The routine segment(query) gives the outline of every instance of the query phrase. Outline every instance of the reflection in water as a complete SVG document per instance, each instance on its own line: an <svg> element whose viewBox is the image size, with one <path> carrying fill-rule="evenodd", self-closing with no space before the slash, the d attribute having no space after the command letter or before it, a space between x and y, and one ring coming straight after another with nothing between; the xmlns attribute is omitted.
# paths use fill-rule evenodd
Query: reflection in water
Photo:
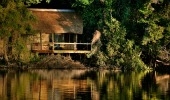
<svg viewBox="0 0 170 100"><path fill-rule="evenodd" d="M149 100L153 99L154 100L158 99L169 100L170 98L170 75L166 74L166 75L159 74L155 72L119 72L104 70L100 71L82 70L35 70L20 72L22 71L12 71L0 71L0 100L137 100Z"/></svg>

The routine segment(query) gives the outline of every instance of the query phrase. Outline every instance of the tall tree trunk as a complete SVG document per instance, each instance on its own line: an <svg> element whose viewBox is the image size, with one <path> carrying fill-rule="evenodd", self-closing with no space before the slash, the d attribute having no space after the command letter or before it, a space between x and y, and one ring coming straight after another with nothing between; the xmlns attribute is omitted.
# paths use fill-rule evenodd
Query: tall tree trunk
<svg viewBox="0 0 170 100"><path fill-rule="evenodd" d="M3 49L4 55L4 59L6 64L9 65L8 52L8 38L5 38L4 40Z"/></svg>

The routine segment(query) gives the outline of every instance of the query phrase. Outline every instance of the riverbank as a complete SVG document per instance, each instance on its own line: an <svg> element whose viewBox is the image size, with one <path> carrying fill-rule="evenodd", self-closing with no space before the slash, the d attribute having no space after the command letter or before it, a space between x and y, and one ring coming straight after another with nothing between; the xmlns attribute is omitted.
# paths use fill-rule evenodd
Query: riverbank
<svg viewBox="0 0 170 100"><path fill-rule="evenodd" d="M41 69L45 69L43 68L47 69L51 68L64 69L84 69L88 67L84 67L86 66L78 61L75 61L70 58L72 57L67 56L67 57L59 55L49 55L51 56L46 56L39 59L38 61L26 64L16 63L18 62L12 63L11 63L8 65L0 65L1 70L3 68L9 68L24 69L36 69L34 68Z"/></svg>
<svg viewBox="0 0 170 100"><path fill-rule="evenodd" d="M8 65L0 65L0 69L13 69L20 70L37 69L98 69L115 70L122 70L121 68L113 67L114 66L110 67L106 66L107 67L96 67L88 66L88 65L77 60L73 60L70 56L52 55L47 55L49 56L44 56L40 58L39 59L39 60L29 63L25 64L17 63L19 62L11 63ZM170 66L159 66L155 68L155 70L168 72L170 73ZM130 68L129 70L131 70Z"/></svg>
<svg viewBox="0 0 170 100"><path fill-rule="evenodd" d="M11 69L22 70L37 69L92 69L96 70L100 69L113 70L120 70L119 68L113 67L100 67L88 66L87 64L83 63L82 62L77 60L73 60L70 56L52 55L48 55L50 56L44 56L40 58L38 58L40 59L31 63L23 64L17 62L13 63L11 63L8 65L0 65L0 69Z"/></svg>
<svg viewBox="0 0 170 100"><path fill-rule="evenodd" d="M53 55L49 55L51 56L47 56L42 59L38 62L33 65L32 68L51 68L66 69L85 69L86 67L85 65L78 61L72 60L70 56Z"/></svg>

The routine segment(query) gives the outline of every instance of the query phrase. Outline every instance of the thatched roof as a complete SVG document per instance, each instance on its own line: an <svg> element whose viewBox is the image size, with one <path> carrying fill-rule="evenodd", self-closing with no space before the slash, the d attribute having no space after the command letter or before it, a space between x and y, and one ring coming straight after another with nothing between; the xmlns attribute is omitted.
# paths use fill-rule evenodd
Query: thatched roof
<svg viewBox="0 0 170 100"><path fill-rule="evenodd" d="M69 33L82 34L83 28L83 23L81 17L72 10L65 10L67 9L63 10L49 9L30 9L34 16L35 16L37 20L34 24L33 22L33 27L40 32L51 33Z"/></svg>

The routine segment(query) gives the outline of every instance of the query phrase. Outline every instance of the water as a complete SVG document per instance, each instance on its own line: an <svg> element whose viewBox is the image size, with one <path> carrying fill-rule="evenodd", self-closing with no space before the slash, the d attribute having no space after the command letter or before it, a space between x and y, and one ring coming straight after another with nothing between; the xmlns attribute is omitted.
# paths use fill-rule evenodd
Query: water
<svg viewBox="0 0 170 100"><path fill-rule="evenodd" d="M170 100L170 74L161 74L154 72L129 72L113 71L103 70L99 71L83 70L40 70L18 71L10 70L6 71L2 70L0 72L0 100Z"/></svg>

